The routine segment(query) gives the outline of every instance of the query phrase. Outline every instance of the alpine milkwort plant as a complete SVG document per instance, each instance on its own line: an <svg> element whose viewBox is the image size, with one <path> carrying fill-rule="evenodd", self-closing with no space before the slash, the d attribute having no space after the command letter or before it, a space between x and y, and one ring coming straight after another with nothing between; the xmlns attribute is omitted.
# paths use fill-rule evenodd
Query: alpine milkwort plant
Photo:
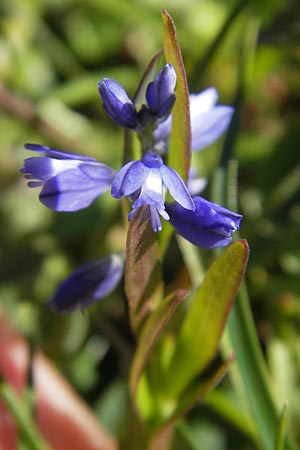
<svg viewBox="0 0 300 450"><path fill-rule="evenodd" d="M105 78L97 85L104 110L114 124L125 129L126 139L122 165L113 168L89 156L71 153L36 144L26 144L25 148L35 153L26 159L21 170L31 188L40 188L39 198L44 205L57 212L74 212L88 207L100 196L109 194L114 199L122 199L122 208L127 214L125 250L88 262L73 272L58 288L47 304L55 313L69 313L77 309L83 309L112 293L123 277L129 326L135 339L134 349L130 350L129 389L131 404L123 415L121 448L153 450L171 449L171 439L177 420L201 400L222 378L233 360L233 355L216 358L227 319L242 280L248 257L248 246L245 240L232 241L233 235L239 227L242 216L200 196L203 180L196 179L194 171L190 166L191 152L203 149L219 138L229 125L233 112L233 107L218 104L218 91L211 87L199 93L189 94L184 66L174 24L169 15L163 10L163 41L165 64L159 69L160 55L156 55L150 63L133 98L115 79ZM228 323L228 333L222 356L227 352L229 343L233 348L237 359L236 372L239 388L235 393L242 398L239 406L230 406L236 421L244 432L247 427L240 420L240 409L246 397L256 426L251 433L264 450L281 448L282 426L268 390L261 353L252 322L245 288L239 294L236 307ZM176 276L166 281L163 276L173 255L181 253L181 257L175 263L183 276ZM204 273L203 252L196 247L208 249L223 247L223 251L213 252L215 258ZM215 191L226 190L226 165L223 156ZM188 295L190 300L170 326L165 328L178 307ZM182 236L170 240L172 230ZM229 397L221 397L222 404L229 401ZM248 422L248 407L245 416Z"/></svg>

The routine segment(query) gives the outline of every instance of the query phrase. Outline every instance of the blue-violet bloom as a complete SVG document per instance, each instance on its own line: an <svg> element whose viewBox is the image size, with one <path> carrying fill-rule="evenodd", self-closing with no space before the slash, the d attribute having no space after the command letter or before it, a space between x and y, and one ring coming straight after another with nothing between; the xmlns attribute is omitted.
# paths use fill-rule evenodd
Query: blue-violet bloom
<svg viewBox="0 0 300 450"><path fill-rule="evenodd" d="M211 87L197 94L190 94L190 109L191 131L191 147L192 151L200 150L210 145L224 133L230 122L235 108L225 105L216 105L218 98L218 93L216 89ZM168 147L168 143L172 125L172 115L169 115L165 121L159 124L153 134L156 142L157 150L166 152Z"/></svg>
<svg viewBox="0 0 300 450"><path fill-rule="evenodd" d="M176 231L189 241L198 246L211 249L212 248L227 246L232 241L232 235L239 227L242 216L227 209L219 205L209 201L199 196L193 198L195 206L195 211L190 211L184 208L179 203L166 203L166 210L169 215L171 224L173 225Z"/></svg>
<svg viewBox="0 0 300 450"><path fill-rule="evenodd" d="M119 282L123 274L124 264L124 257L120 254L113 254L108 256L86 264L76 270L66 279L61 283L53 297L47 302L47 306L52 310L59 313L67 313L79 309L84 309L97 301L107 296L112 292Z"/></svg>
<svg viewBox="0 0 300 450"><path fill-rule="evenodd" d="M172 197L181 205L183 209L194 210L195 206L191 196L183 181L177 172L165 164L160 156L152 152L148 152L141 160L128 162L116 175L112 184L111 193L113 197L118 198L128 195L133 202L132 211L128 217L130 220L136 209L143 205L149 205L150 211L150 218L153 231L161 231L162 227L159 214L166 220L169 220L169 216L165 209L165 198L166 190L168 189Z"/></svg>
<svg viewBox="0 0 300 450"><path fill-rule="evenodd" d="M115 172L113 169L91 157L59 151L42 145L34 144L26 144L25 148L42 154L45 157L32 157L25 159L24 166L21 170L28 182L29 187L42 187L39 197L41 202L49 208L58 211L76 211L87 207L99 196L111 187L112 182Z"/></svg>

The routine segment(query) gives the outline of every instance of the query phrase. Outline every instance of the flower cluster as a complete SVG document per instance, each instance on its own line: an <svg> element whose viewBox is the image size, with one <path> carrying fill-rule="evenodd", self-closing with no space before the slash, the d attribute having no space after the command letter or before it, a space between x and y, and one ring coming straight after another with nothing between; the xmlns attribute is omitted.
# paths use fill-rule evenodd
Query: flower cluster
<svg viewBox="0 0 300 450"><path fill-rule="evenodd" d="M172 65L166 64L147 86L144 103L139 109L120 84L114 80L106 78L99 83L99 92L107 115L118 125L135 131L141 140L143 156L140 160L130 161L117 171L91 157L64 152L41 145L26 143L25 148L42 154L43 158L34 156L26 159L21 171L28 180L29 187L41 187L40 200L46 206L56 211L76 211L87 207L98 197L110 188L112 198L128 197L132 204L132 209L128 217L129 221L140 206L147 205L152 228L155 233L163 228L160 217L171 222L177 232L196 245L206 248L222 247L230 243L233 232L239 228L241 216L198 196L194 197L178 173L164 162L163 157L167 155L172 122L172 110L175 100L176 74ZM120 280L124 259L114 255L112 260L105 258L80 269L61 285L50 305L57 311L68 311L76 307L81 308L106 295ZM190 108L192 143L192 150L199 150L211 144L225 131L232 117L233 110L230 106L217 105L218 93L213 87L200 93L190 95ZM174 201L169 203L165 201L167 190ZM71 283L77 288L77 293L69 293ZM80 301L78 295L82 289L87 294ZM111 261L117 266L117 271Z"/></svg>

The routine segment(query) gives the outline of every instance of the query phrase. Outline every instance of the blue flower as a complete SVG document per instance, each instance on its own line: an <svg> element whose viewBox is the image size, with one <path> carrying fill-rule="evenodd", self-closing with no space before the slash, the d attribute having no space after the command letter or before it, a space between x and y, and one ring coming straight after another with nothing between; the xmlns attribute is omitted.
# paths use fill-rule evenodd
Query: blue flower
<svg viewBox="0 0 300 450"><path fill-rule="evenodd" d="M213 248L226 246L232 241L232 235L239 227L242 216L227 209L219 205L209 201L199 196L193 198L196 210L192 211L187 210L177 203L166 203L166 210L169 215L171 224L173 225L176 231L189 241L198 246L205 248Z"/></svg>
<svg viewBox="0 0 300 450"><path fill-rule="evenodd" d="M191 196L183 181L176 171L164 164L162 158L158 155L152 152L148 152L141 160L128 162L116 175L112 184L111 193L113 197L118 198L125 196L129 196L134 202L132 207L132 211L129 215L129 221L137 208L143 205L149 205L151 223L153 231L160 231L162 227L159 216L159 213L165 220L169 220L169 216L165 210L165 195L167 188L172 196L184 209L194 210L195 206Z"/></svg>
<svg viewBox="0 0 300 450"><path fill-rule="evenodd" d="M95 159L90 157L60 151L42 145L34 144L26 144L24 148L41 153L45 157L32 157L25 159L24 166L21 171L29 181L28 183L29 187L42 187L39 198L42 203L49 208L58 211L76 211L87 207L99 196L105 192L111 186L115 171L106 165L99 162Z"/></svg>
<svg viewBox="0 0 300 450"><path fill-rule="evenodd" d="M52 298L47 302L47 306L52 310L59 313L67 313L79 309L83 309L89 306L95 302L109 295L118 284L123 274L124 264L124 257L119 254L114 254L86 264L82 266L75 271L65 280L61 284Z"/></svg>
<svg viewBox="0 0 300 450"><path fill-rule="evenodd" d="M135 129L138 124L138 116L134 104L127 94L123 87L116 81L112 79L108 78L104 78L104 80L98 83L98 89L103 102L103 106L106 112L111 119L118 125L128 128Z"/></svg>
<svg viewBox="0 0 300 450"><path fill-rule="evenodd" d="M234 110L232 107L224 105L216 105L218 98L218 94L215 88L209 88L197 94L190 94L190 107L191 129L191 138L192 136L191 148L193 151L202 149L210 145L222 135L227 128L231 120ZM154 136L156 143L155 145L158 150L166 152L168 147L169 138L172 125L172 116L170 115L164 122L160 123L154 132Z"/></svg>
<svg viewBox="0 0 300 450"><path fill-rule="evenodd" d="M175 102L176 98L175 92L176 82L176 73L174 67L170 64L166 64L160 71L157 75L153 82L150 82L147 87L146 94L146 98L149 110L159 119L165 118L170 112Z"/></svg>

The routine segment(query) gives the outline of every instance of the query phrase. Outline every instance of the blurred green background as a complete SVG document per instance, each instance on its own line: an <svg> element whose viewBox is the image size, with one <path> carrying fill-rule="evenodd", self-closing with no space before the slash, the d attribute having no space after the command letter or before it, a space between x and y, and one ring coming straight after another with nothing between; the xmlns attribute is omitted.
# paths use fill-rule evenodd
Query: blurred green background
<svg viewBox="0 0 300 450"><path fill-rule="evenodd" d="M0 307L35 346L42 348L55 362L92 406L101 420L113 431L118 430L122 421L127 399L126 377L133 348L127 322L126 307L122 286L106 300L84 313L75 313L68 317L56 316L42 306L58 285L76 266L122 248L125 240L119 204L106 194L88 209L77 213L54 213L39 203L37 190L28 189L19 172L23 159L30 154L23 149L24 142L44 143L58 149L90 155L118 169L122 157L123 133L103 113L96 83L105 76L115 78L132 95L149 60L162 46L161 8L166 7L176 23L191 93L213 86L218 89L221 103L236 105L239 113L239 127L234 143L234 156L239 162L239 210L244 216L240 236L248 239L251 251L247 279L257 328L279 398L283 401L289 399L292 424L300 415L299 379L300 375L300 148L300 5L298 1L174 0L3 0L0 6L0 246ZM177 442L178 449L252 449L251 432L226 416L215 398L191 413L185 426L179 429ZM222 140L192 158L200 174L208 178L208 186L203 195L210 198L210 181L220 157ZM184 270L179 263L174 270L165 271L185 280ZM230 389L225 382L223 389Z"/></svg>

